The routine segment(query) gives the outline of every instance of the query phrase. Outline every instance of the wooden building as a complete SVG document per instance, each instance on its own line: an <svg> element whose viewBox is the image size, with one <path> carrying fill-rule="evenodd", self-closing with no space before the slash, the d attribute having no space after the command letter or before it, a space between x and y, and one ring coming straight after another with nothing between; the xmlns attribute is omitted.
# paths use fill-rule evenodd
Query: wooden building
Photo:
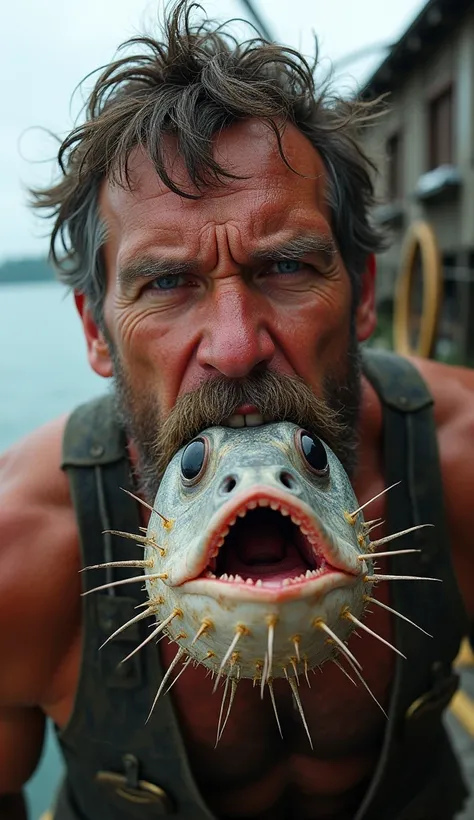
<svg viewBox="0 0 474 820"><path fill-rule="evenodd" d="M379 203L374 212L374 219L390 231L392 241L390 249L379 258L379 304L388 305L393 296L403 239L409 225L415 220L426 220L433 228L441 250L443 269L443 296L439 351L443 358L474 363L474 0L430 0L362 89L362 97L368 99L387 93L388 112L364 133L365 146L381 171L375 182Z"/></svg>

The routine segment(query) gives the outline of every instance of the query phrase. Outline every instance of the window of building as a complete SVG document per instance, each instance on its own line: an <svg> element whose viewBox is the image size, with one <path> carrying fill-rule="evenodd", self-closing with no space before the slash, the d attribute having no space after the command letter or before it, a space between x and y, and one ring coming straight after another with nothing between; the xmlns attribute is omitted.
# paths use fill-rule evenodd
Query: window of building
<svg viewBox="0 0 474 820"><path fill-rule="evenodd" d="M429 161L429 171L442 165L449 164L453 164L453 102L454 98L453 91L453 86L449 85L429 101L428 117L429 137L428 155Z"/></svg>
<svg viewBox="0 0 474 820"><path fill-rule="evenodd" d="M402 138L400 132L396 132L389 137L386 144L387 166L387 193L389 201L392 202L403 198L403 175L402 152Z"/></svg>

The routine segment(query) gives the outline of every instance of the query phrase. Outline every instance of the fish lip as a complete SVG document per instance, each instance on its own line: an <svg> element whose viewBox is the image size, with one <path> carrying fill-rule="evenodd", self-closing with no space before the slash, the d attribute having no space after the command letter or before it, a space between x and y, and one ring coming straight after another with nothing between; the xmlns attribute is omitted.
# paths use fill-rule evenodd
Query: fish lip
<svg viewBox="0 0 474 820"><path fill-rule="evenodd" d="M202 577L195 578L180 585L180 591L186 594L207 596L213 598L224 596L228 600L282 604L292 600L300 600L320 597L338 588L352 586L359 581L360 576L329 569L319 577L288 586L270 587L263 586L259 587L248 585L244 582L224 581Z"/></svg>
<svg viewBox="0 0 474 820"><path fill-rule="evenodd" d="M212 518L209 527L210 532L199 551L199 555L181 578L175 578L172 586L182 586L197 581L213 581L214 579L201 578L202 574L211 561L216 548L216 544L222 537L222 532L230 526L229 522L237 516L240 511L247 509L253 501L258 506L259 500L268 500L270 505L272 501L286 507L293 521L293 515L304 521L304 526L311 531L318 539L318 549L327 565L329 571L352 577L359 577L362 572L361 562L357 558L357 552L354 546L354 560L352 564L343 559L343 553L329 543L326 535L327 529L314 512L309 505L293 496L275 488L264 485L255 485L249 490L244 490L223 505ZM305 583L312 584L320 579L309 580ZM230 587L230 582L219 582L225 584ZM339 536L332 535L336 540ZM256 588L261 591L262 587ZM248 591L252 590L247 586ZM300 526L296 521L296 526Z"/></svg>

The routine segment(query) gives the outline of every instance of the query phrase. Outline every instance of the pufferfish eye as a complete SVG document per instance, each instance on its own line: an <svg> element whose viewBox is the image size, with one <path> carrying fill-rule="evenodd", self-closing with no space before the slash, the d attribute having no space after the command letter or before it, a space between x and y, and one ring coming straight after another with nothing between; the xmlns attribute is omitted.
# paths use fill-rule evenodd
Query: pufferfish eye
<svg viewBox="0 0 474 820"><path fill-rule="evenodd" d="M307 465L311 470L319 476L326 477L329 473L329 466L327 454L325 446L319 438L305 430L300 430L298 437L299 448L304 458Z"/></svg>
<svg viewBox="0 0 474 820"><path fill-rule="evenodd" d="M205 438L196 438L187 445L181 457L181 469L182 477L188 482L195 481L201 474L207 460L207 448Z"/></svg>

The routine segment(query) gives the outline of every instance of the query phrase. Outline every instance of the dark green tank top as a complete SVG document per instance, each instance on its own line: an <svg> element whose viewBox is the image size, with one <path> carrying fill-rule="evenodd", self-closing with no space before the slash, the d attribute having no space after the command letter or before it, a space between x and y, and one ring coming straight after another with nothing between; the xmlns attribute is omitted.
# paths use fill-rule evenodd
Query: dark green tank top
<svg viewBox="0 0 474 820"><path fill-rule="evenodd" d="M435 635L433 641L400 619L395 619L396 644L409 660L397 659L387 722L377 767L354 820L449 820L460 810L467 793L441 719L458 683L451 667L467 625L451 562L431 397L417 371L405 360L391 354L369 351L364 354L364 371L382 400L385 484L402 483L387 495L388 532L395 532L426 521L436 525L416 532L408 544L422 550L421 556L398 556L391 569L398 574L420 574L443 579L443 584L395 583L391 586L393 607ZM163 672L157 647L151 642L123 666L118 662L148 635L143 621L133 625L99 651L99 647L111 633L136 614L135 607L145 599L140 584L128 584L83 598L83 644L81 670L74 709L68 725L58 735L66 763L66 775L55 809L55 820L149 820L165 816L189 820L209 820L213 817L195 783L170 695L160 698L149 722L145 722ZM71 415L64 435L63 468L67 471L79 529L83 565L143 556L132 541L101 533L108 529L138 532L139 521L136 503L119 488L132 488L125 436L115 420L111 396L82 405ZM84 589L137 574L119 569L82 574Z"/></svg>

